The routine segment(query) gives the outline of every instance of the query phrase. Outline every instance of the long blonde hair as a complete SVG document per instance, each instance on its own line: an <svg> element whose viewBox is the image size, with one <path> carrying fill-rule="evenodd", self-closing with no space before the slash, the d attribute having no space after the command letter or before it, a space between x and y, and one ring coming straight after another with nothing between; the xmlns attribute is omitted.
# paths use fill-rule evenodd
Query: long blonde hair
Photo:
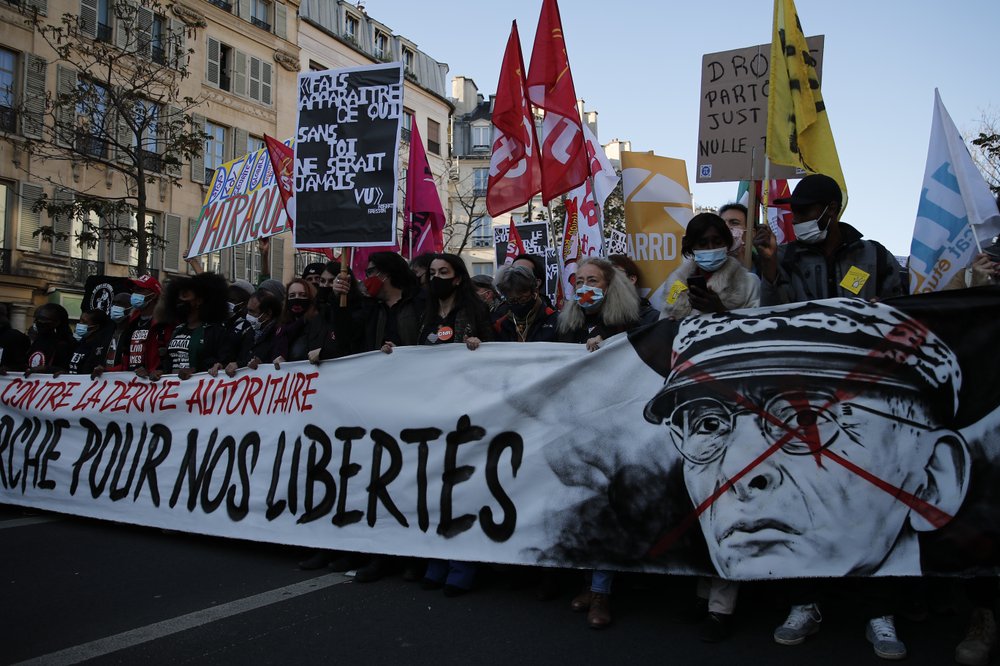
<svg viewBox="0 0 1000 666"><path fill-rule="evenodd" d="M607 283L603 302L599 314L604 324L610 327L628 327L638 322L640 307L636 290L622 269L606 259L595 257L588 257L577 264L577 271L589 264L596 266L602 273ZM584 312L575 298L570 298L568 294L558 318L558 331L562 334L584 327Z"/></svg>

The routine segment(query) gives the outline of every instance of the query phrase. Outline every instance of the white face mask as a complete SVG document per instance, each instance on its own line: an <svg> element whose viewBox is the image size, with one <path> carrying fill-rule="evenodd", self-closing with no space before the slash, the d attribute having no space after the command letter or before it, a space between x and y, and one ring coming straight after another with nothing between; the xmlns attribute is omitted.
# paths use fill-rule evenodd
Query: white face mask
<svg viewBox="0 0 1000 666"><path fill-rule="evenodd" d="M245 316L246 322L251 326L254 331L258 331L262 324L259 317L253 315L248 312Z"/></svg>
<svg viewBox="0 0 1000 666"><path fill-rule="evenodd" d="M818 218L799 223L794 223L793 228L796 236L796 240L806 244L817 244L822 242L826 239L829 227L829 222L826 228L821 229L818 222L823 219L829 207L829 204L823 211Z"/></svg>

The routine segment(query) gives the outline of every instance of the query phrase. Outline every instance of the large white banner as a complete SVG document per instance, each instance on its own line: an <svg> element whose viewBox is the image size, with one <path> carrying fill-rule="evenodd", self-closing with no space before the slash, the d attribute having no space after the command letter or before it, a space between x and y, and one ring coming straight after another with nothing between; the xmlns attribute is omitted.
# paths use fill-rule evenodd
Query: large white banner
<svg viewBox="0 0 1000 666"><path fill-rule="evenodd" d="M993 237L1000 233L1000 218L995 199L983 177L975 165L959 132L935 88L935 103L927 161L911 246L909 268L911 293L925 293L943 290L954 276L969 265L981 246L990 245Z"/></svg>
<svg viewBox="0 0 1000 666"><path fill-rule="evenodd" d="M234 378L197 375L184 381L169 376L154 384L125 373L98 378L0 375L0 502L184 531L322 548L463 560L713 575L734 579L848 575L995 574L1000 568L1000 520L995 491L1000 481L1000 360L992 346L1000 326L1000 289L987 288L909 297L873 304L860 299L836 299L662 321L587 352L584 345L487 343L473 352L461 345L399 348L310 365L302 363L242 371Z"/></svg>

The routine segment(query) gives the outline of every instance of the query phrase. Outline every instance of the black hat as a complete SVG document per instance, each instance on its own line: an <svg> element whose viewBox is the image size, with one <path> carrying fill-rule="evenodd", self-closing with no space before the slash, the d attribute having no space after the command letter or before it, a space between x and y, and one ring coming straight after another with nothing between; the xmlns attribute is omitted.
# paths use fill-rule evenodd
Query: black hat
<svg viewBox="0 0 1000 666"><path fill-rule="evenodd" d="M303 270L301 277L305 279L314 275L321 275L326 267L326 263L309 263Z"/></svg>
<svg viewBox="0 0 1000 666"><path fill-rule="evenodd" d="M774 204L790 204L794 206L803 206L815 204L827 204L834 201L842 204L842 192L837 182L831 177L821 174L813 174L805 177L795 186L791 197L774 199Z"/></svg>

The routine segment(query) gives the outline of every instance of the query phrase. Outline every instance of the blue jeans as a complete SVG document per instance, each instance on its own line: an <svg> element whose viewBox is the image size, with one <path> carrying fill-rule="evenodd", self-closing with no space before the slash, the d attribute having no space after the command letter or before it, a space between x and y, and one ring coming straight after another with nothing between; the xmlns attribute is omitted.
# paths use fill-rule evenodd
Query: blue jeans
<svg viewBox="0 0 1000 666"><path fill-rule="evenodd" d="M591 589L591 593L610 594L612 583L614 579L614 571L595 570L592 572Z"/></svg>
<svg viewBox="0 0 1000 666"><path fill-rule="evenodd" d="M467 590L471 589L477 569L477 564L466 562L435 560L429 560L424 578L436 583L443 583L447 585Z"/></svg>

